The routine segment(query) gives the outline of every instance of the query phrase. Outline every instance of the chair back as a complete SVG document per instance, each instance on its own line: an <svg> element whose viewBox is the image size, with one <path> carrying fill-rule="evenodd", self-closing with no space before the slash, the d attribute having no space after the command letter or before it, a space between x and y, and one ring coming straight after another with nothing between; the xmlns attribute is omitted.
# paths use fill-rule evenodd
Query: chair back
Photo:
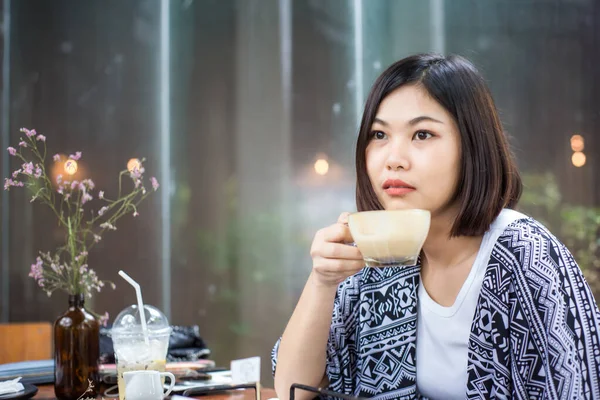
<svg viewBox="0 0 600 400"><path fill-rule="evenodd" d="M52 324L48 322L37 322L35 323L16 323L0 324L0 364L24 361L43 360L52 358Z"/></svg>

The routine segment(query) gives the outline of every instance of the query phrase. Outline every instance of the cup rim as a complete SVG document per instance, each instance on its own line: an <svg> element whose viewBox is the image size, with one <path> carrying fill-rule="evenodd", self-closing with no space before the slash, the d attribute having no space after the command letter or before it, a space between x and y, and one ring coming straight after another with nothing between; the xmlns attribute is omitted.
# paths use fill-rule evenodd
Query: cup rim
<svg viewBox="0 0 600 400"><path fill-rule="evenodd" d="M123 372L123 375L139 374L141 375L160 374L161 372L162 371L154 370L134 370L130 371L127 371Z"/></svg>

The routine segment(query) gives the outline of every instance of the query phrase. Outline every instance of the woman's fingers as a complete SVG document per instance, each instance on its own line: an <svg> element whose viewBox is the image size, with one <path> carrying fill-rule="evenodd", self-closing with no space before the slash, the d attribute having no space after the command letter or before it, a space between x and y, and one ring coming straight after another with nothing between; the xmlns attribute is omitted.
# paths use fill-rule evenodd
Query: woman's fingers
<svg viewBox="0 0 600 400"><path fill-rule="evenodd" d="M350 214L349 212L342 212L339 217L337 222L343 224L348 224L348 218Z"/></svg>
<svg viewBox="0 0 600 400"><path fill-rule="evenodd" d="M311 255L313 259L313 269L316 273L314 276L318 281L327 285L337 285L345 279L361 270L365 265L362 255L357 247L345 243L352 243L353 239L347 224L349 213L341 213L337 223L336 223L320 230L316 234L311 247Z"/></svg>
<svg viewBox="0 0 600 400"><path fill-rule="evenodd" d="M320 273L332 276L342 274L348 276L364 268L365 264L363 260L347 260L333 259L321 258L314 261L313 268Z"/></svg>
<svg viewBox="0 0 600 400"><path fill-rule="evenodd" d="M321 247L319 252L321 257L333 259L356 260L363 260L363 257L360 251L357 247L351 245L338 243L325 242L321 244Z"/></svg>
<svg viewBox="0 0 600 400"><path fill-rule="evenodd" d="M320 237L321 240L326 242L343 243L352 243L353 239L348 226L341 223L337 223L330 226L319 231Z"/></svg>

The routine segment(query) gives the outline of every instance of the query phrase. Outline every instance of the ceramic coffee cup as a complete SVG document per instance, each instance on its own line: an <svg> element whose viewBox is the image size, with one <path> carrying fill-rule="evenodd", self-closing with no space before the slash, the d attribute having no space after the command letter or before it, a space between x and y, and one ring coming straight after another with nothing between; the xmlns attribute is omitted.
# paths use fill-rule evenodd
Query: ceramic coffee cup
<svg viewBox="0 0 600 400"><path fill-rule="evenodd" d="M151 370L140 370L136 371L132 371L124 372L123 377L125 384L125 400L162 400L171 393L172 390L175 385L175 376L169 372L162 372ZM169 385L165 393L162 381L163 377L168 377L170 380Z"/></svg>

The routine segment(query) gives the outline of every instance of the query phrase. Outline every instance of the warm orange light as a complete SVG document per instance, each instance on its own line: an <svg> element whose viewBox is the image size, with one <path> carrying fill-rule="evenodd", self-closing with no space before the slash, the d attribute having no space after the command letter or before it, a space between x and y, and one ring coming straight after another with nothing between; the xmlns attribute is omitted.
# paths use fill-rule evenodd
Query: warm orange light
<svg viewBox="0 0 600 400"><path fill-rule="evenodd" d="M78 168L78 165L76 161L72 159L68 159L64 164L64 171L69 175L73 175L77 172Z"/></svg>
<svg viewBox="0 0 600 400"><path fill-rule="evenodd" d="M584 140L583 136L576 134L571 137L570 141L571 147L574 152L580 152L584 150Z"/></svg>
<svg viewBox="0 0 600 400"><path fill-rule="evenodd" d="M317 174L322 175L326 175L329 169L329 163L324 159L319 159L314 163L314 168Z"/></svg>
<svg viewBox="0 0 600 400"><path fill-rule="evenodd" d="M136 158L133 158L129 160L127 164L127 170L130 172L132 172L137 169L139 170L141 168L141 164L142 165L140 160Z"/></svg>
<svg viewBox="0 0 600 400"><path fill-rule="evenodd" d="M584 153L582 152L576 151L572 156L572 162L575 167L581 167L585 165L586 161L586 157Z"/></svg>

